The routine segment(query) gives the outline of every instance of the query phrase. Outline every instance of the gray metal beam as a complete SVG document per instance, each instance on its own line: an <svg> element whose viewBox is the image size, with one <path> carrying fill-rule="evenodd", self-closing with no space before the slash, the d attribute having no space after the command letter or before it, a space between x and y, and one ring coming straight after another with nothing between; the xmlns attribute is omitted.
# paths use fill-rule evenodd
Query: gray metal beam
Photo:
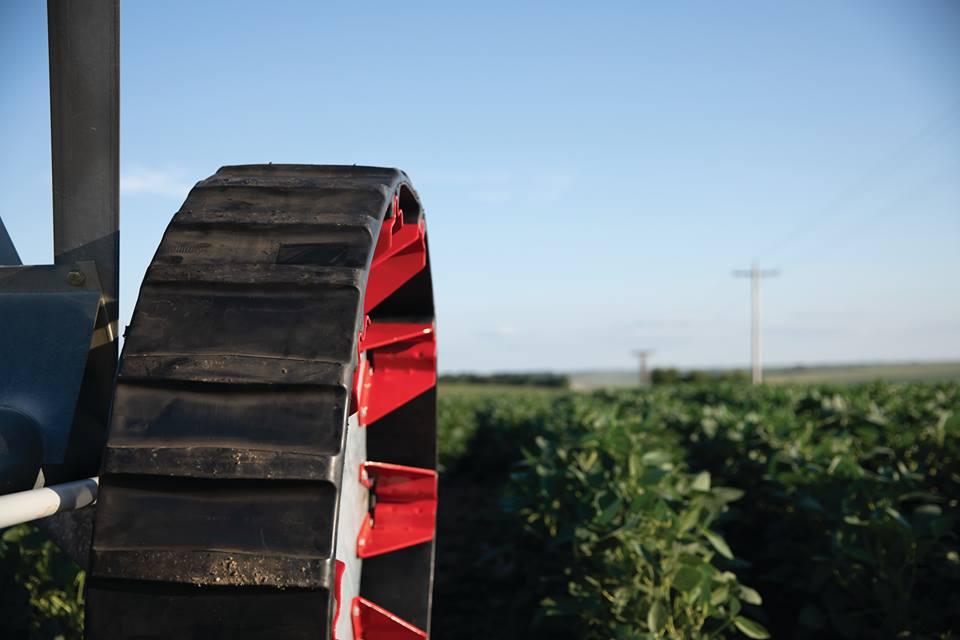
<svg viewBox="0 0 960 640"><path fill-rule="evenodd" d="M84 261L95 261L104 299L93 331L106 337L90 345L66 457L62 465L44 465L46 482L60 482L96 474L105 437L117 360L118 293L119 287L119 0L47 0L50 74L54 234L54 252L56 265L75 265Z"/></svg>
<svg viewBox="0 0 960 640"><path fill-rule="evenodd" d="M16 266L22 264L16 249L3 223L2 219L0 219L0 265L12 265Z"/></svg>
<svg viewBox="0 0 960 640"><path fill-rule="evenodd" d="M55 264L69 264L90 260L96 261L112 333L116 335L117 303L119 284L119 0L48 0L48 25L50 76Z"/></svg>

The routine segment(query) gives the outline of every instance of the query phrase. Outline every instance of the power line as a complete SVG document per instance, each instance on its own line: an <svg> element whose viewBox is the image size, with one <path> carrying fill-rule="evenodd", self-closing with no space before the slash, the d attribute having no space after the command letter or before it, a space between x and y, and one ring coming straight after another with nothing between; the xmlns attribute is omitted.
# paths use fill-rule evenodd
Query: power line
<svg viewBox="0 0 960 640"><path fill-rule="evenodd" d="M903 141L893 151L862 174L845 189L841 190L829 203L805 217L805 222L794 229L771 248L768 254L773 255L776 251L782 259L782 249L818 229L828 222L837 220L837 216L827 216L831 211L861 195L876 181L899 169L912 154L943 131L956 125L955 117L960 114L960 101L956 101L913 135ZM758 278L757 287L756 318L753 322L752 350L756 353L752 364L754 381L762 381L761 342L759 315L759 305L760 287ZM875 221L894 212L920 189L946 176L939 175L933 180L926 180L898 196L892 204L869 217L869 221ZM736 272L743 277L751 277L752 270ZM868 220L859 218L857 228ZM764 272L759 278L778 273Z"/></svg>
<svg viewBox="0 0 960 640"><path fill-rule="evenodd" d="M807 253L806 256L821 255L847 246L853 241L854 233L858 231L865 231L868 224L873 225L899 212L919 194L923 191L947 179L956 179L959 169L953 165L944 171L930 176L916 183L890 200L886 205L854 219L840 229L841 233L833 235L841 240L828 243L820 243L817 248Z"/></svg>
<svg viewBox="0 0 960 640"><path fill-rule="evenodd" d="M910 153L944 129L956 125L952 121L956 115L960 115L960 101L957 101L923 127L919 132L911 136L895 148L894 152L885 157L861 175L846 188L842 190L826 205L810 216L805 216L806 222L792 230L771 247L766 254L771 255L781 251L786 247L834 218L827 217L826 214L861 195L872 183L900 168Z"/></svg>
<svg viewBox="0 0 960 640"><path fill-rule="evenodd" d="M955 117L960 114L960 101L956 101L918 131L895 147L893 152L884 157L861 175L846 188L839 191L829 203L805 217L806 221L781 238L779 242L771 246L769 254L779 251L821 227L827 222L836 220L837 216L825 216L832 211L861 195L872 187L874 182L900 169L913 153L941 133L956 125ZM774 277L780 274L778 270L760 270L755 263L750 270L736 270L734 276L751 278L751 358L752 378L755 385L763 382L762 362L762 335L761 282L764 277ZM934 180L925 180L901 194L891 204L870 216L868 221L873 222L899 210L917 191L931 183L940 181L946 175L936 175ZM859 227L868 220L863 218L857 218L855 227ZM646 362L644 357L641 361L641 385ZM640 351L633 353L640 359Z"/></svg>
<svg viewBox="0 0 960 640"><path fill-rule="evenodd" d="M763 380L762 365L761 309L761 280L766 277L774 277L780 274L778 270L762 270L754 262L750 270L734 270L733 277L749 277L751 281L751 358L752 380L753 384L761 384Z"/></svg>

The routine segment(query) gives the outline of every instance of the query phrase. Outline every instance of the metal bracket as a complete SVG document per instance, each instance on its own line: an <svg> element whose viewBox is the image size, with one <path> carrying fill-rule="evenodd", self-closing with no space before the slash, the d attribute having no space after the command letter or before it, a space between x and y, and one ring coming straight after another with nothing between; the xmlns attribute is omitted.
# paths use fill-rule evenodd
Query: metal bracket
<svg viewBox="0 0 960 640"><path fill-rule="evenodd" d="M98 271L94 262L79 262L75 264L14 267L0 267L0 407L10 408L28 416L39 425L43 446L43 465L55 465L64 463L74 427L76 410L90 350L100 341L112 341L109 324L104 322L97 330L98 316L102 317L103 298Z"/></svg>

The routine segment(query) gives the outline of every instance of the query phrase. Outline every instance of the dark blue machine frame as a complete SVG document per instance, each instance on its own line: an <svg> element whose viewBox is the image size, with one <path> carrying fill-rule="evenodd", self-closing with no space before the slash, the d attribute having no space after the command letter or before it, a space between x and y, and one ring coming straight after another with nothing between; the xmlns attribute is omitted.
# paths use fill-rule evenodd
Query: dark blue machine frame
<svg viewBox="0 0 960 640"><path fill-rule="evenodd" d="M20 466L15 488L23 488L22 463L42 457L43 475L33 482L60 482L97 474L117 362L119 258L119 0L48 0L54 239L54 265L24 267L3 225L0 221L0 266L0 288L0 494L12 486L4 483L5 471ZM24 431L38 430L40 438L24 436Z"/></svg>

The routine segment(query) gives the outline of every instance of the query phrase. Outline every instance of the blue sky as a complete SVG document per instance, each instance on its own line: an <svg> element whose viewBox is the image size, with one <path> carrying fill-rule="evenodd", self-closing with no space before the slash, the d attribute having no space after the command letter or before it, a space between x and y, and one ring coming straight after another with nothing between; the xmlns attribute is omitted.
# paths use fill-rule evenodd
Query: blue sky
<svg viewBox="0 0 960 640"><path fill-rule="evenodd" d="M655 348L655 365L743 365L749 357L749 285L730 274L755 259L782 274L764 285L765 349L768 363L960 359L960 4L946 0L835 2L487 3L159 2L128 0L122 6L121 146L122 314L128 321L141 277L167 223L192 185L224 164L255 162L356 163L402 167L410 174L426 205L437 296L443 370L587 369L632 367L631 348ZM48 90L44 3L25 0L0 4L0 173L0 212L26 263L52 261Z"/></svg>

